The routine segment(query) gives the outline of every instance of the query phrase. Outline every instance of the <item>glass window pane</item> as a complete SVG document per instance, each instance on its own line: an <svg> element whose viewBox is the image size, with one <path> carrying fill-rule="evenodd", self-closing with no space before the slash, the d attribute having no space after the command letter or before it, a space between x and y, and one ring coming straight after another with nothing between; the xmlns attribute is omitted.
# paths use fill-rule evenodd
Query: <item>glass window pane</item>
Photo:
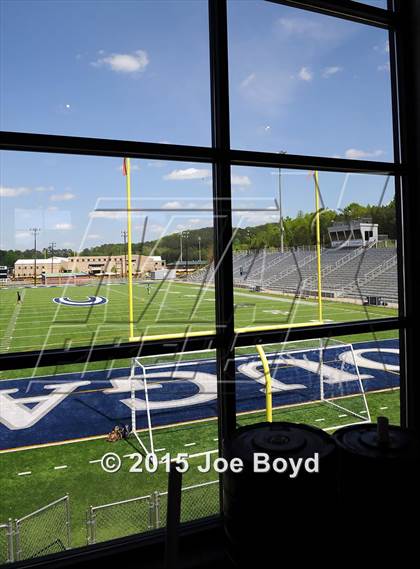
<svg viewBox="0 0 420 569"><path fill-rule="evenodd" d="M187 277L206 265L213 249L212 188L211 166L191 163L173 163L149 160L131 160L130 176L123 176L122 159L12 152L2 154L1 219L1 240L0 263L8 273L1 279L0 292L2 315L0 322L1 351L35 350L126 341L131 337L156 337L214 331L214 291L187 282ZM131 198L132 290L129 286L129 241L126 190L128 178L131 182ZM130 296L133 302L132 328L130 324Z"/></svg>
<svg viewBox="0 0 420 569"><path fill-rule="evenodd" d="M230 104L231 108L231 137L232 147L241 149L348 158L393 161L392 117L388 35L385 30L268 2L253 1L243 2L230 1L229 6Z"/></svg>
<svg viewBox="0 0 420 569"><path fill-rule="evenodd" d="M272 420L277 421L288 421L307 424L324 429L330 432L343 425L375 421L379 415L388 417L391 424L400 425L399 358L399 336L397 330L373 335L368 334L290 342L263 346L262 357L266 357L271 379L272 398ZM255 346L236 349L237 421L241 426L267 420L270 401L266 396L263 361Z"/></svg>
<svg viewBox="0 0 420 569"><path fill-rule="evenodd" d="M233 272L235 288L235 326L238 331L254 328L291 327L324 323L391 317L398 315L398 294L395 195L394 179L388 176L347 174L327 172L317 172L317 185L314 172L265 168L236 167L232 169L233 215L234 236L233 245ZM209 271L201 276L212 284L213 272ZM316 192L318 196L319 217L316 214ZM317 230L319 224L319 249L317 245Z"/></svg>
<svg viewBox="0 0 420 569"><path fill-rule="evenodd" d="M87 2L63 0L57 1L6 0L2 5L2 65L1 126L3 130L199 145L210 145L210 103L207 2L202 1L120 1L92 0Z"/></svg>
<svg viewBox="0 0 420 569"><path fill-rule="evenodd" d="M166 525L167 471L170 459L182 453L190 468L183 475L181 518L183 522L219 514L219 493L218 478L213 468L202 473L197 468L205 464L206 456L217 457L217 401L215 352L204 352L102 362L85 365L60 366L30 370L2 371L0 385L0 438L2 499L0 503L0 533L4 522L30 516L15 525L19 548L14 553L16 559L26 559L156 529ZM5 544L0 537L0 564L8 559ZM145 458L146 453L154 454L154 463ZM68 515L70 532L66 533Z"/></svg>

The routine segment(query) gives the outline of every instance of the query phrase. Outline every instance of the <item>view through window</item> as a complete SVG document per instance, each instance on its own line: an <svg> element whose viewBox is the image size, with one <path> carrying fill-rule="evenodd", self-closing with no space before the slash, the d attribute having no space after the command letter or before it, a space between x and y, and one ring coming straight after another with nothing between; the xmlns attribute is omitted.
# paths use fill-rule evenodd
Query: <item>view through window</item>
<svg viewBox="0 0 420 569"><path fill-rule="evenodd" d="M218 458L228 419L238 426L272 418L306 423L332 432L341 425L365 422L385 413L393 424L400 424L400 345L402 302L401 190L394 155L391 50L386 29L272 2L258 1L25 1L1 1L2 41L1 126L12 142L0 153L0 487L0 563L33 558L161 528L166 524L168 469L172 459L184 464L181 517L184 522L219 514L220 482L212 463ZM384 1L364 3L386 9Z"/></svg>

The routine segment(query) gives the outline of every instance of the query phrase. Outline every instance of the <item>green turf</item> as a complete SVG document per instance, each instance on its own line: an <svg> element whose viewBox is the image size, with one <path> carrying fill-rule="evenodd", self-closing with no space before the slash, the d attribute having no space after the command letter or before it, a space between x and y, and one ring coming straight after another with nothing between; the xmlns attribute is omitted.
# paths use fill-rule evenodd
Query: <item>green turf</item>
<svg viewBox="0 0 420 569"><path fill-rule="evenodd" d="M0 290L1 313L0 318L0 335L3 350L11 351L32 350L42 348L58 348L81 345L90 345L115 341L126 341L128 336L127 311L128 292L127 285L103 285L99 287L92 285L80 287L30 288L23 289L23 303L16 304L16 291L11 289ZM214 288L201 289L198 285L190 285L176 282L153 284L151 296L147 294L145 285L136 283L134 287L135 334L156 335L214 330ZM300 300L295 302L290 297L235 289L235 323L238 328L254 326L275 326L280 324L309 322L317 319L317 303L313 300ZM324 301L324 319L334 321L346 321L396 315L395 309L380 307L364 307L359 305ZM57 305L51 300L57 296L68 296L74 300L84 300L89 295L103 295L109 299L108 304L91 307L80 307Z"/></svg>
<svg viewBox="0 0 420 569"><path fill-rule="evenodd" d="M139 450L136 440L122 441L112 444L101 439L0 454L2 497L0 504L0 522L23 516L64 495L69 493L71 505L72 546L78 546L86 543L86 513L89 507L146 495L156 491L166 491L167 475L162 466L156 473L130 473L129 468L134 462L123 456ZM208 420L201 422L154 430L155 449L167 449L156 453L160 458L168 451L173 455L179 452L196 454L217 448L217 420ZM338 417L343 414L325 403L312 404L274 409L274 420L295 421L326 428L353 422L351 416ZM373 421L379 415L387 415L393 424L399 424L399 389L367 394L369 406ZM217 493L214 487L206 487L199 498L193 494L185 495L183 519L190 519L217 512ZM105 525L103 538L112 538L135 531L134 521L128 516L115 510L111 515L111 526ZM197 466L204 463L204 456L189 459L190 469L183 477L183 487L217 479L217 475L211 471L206 474L198 472ZM98 463L89 463L110 451L115 452L122 458L123 466L117 474L105 474ZM239 414L238 425L249 424L264 420L264 412ZM346 406L360 411L361 397L353 397L346 400ZM18 476L19 472L31 472L30 476ZM55 470L54 466L63 466L67 469ZM186 447L190 442L196 445Z"/></svg>
<svg viewBox="0 0 420 569"><path fill-rule="evenodd" d="M123 457L123 468L116 474L105 474L97 463L88 462L99 459L105 452L113 451L122 456L137 450L133 441L110 444L101 439L0 454L2 499L0 503L0 522L23 516L66 494L70 496L71 508L72 546L86 544L86 512L90 506L128 499L166 490L167 476L161 467L156 474L128 473L130 460ZM127 285L24 289L22 305L16 305L16 290L0 290L0 351L16 351L98 344L127 340ZM152 294L148 296L144 284L135 284L135 334L182 334L188 331L205 331L214 329L214 289L201 290L199 286L172 282L152 285ZM317 319L317 305L313 300L294 303L291 297L236 289L235 294L235 323L236 327L273 326L289 323L302 323ZM181 452L200 453L217 448L217 424L214 419L192 424L155 430L155 446L174 454ZM339 417L340 412L324 403L282 408L274 411L274 419L308 423L325 429L353 421L347 417ZM382 307L363 307L352 303L324 302L324 319L336 322L397 315L395 310ZM68 372L129 366L129 360L73 365L1 372L0 379L26 376L60 374ZM183 520L217 512L217 492L214 485L201 490L202 495L184 493ZM373 419L378 414L386 414L394 424L399 422L399 391L392 391L367 395ZM104 524L103 540L147 528L137 518L124 515L121 523ZM91 308L79 308L56 305L51 301L54 296L68 296L73 299L83 299L92 294L108 297L108 304ZM214 472L204 475L195 469L204 459L200 456L190 460L191 468L184 476L184 487L217 479ZM370 341L397 337L396 331L339 338L347 342ZM264 413L258 412L238 416L238 425L244 425L264 419ZM360 397L346 399L349 410L360 411ZM214 352L192 354L194 359L214 357ZM172 356L149 358L148 363L172 360ZM237 355L254 351L254 347L237 349ZM3 556L0 536L0 562ZM68 468L56 470L54 466L64 466ZM191 353L180 358L191 359ZM31 475L17 476L21 471ZM192 442L196 443L191 447L183 446ZM164 518L164 498L161 507Z"/></svg>

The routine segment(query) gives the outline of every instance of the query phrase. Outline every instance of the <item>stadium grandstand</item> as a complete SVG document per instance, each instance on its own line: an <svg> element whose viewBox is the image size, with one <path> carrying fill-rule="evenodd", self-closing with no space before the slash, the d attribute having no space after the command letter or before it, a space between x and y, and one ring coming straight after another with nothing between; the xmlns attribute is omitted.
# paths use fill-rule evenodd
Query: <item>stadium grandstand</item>
<svg viewBox="0 0 420 569"><path fill-rule="evenodd" d="M377 225L367 239L352 239L344 232L341 240L337 236L336 227L332 226L328 231L334 232L334 247L321 249L322 296L330 298L361 300L368 296L378 296L388 303L397 303L398 298L397 281L397 253L395 245L391 246L381 247L377 239ZM282 252L265 249L233 252L233 273L235 286L264 289L289 294L295 294L314 297L317 293L317 258L316 251L305 248L294 248ZM188 276L188 281L212 284L214 278L214 267L212 263Z"/></svg>

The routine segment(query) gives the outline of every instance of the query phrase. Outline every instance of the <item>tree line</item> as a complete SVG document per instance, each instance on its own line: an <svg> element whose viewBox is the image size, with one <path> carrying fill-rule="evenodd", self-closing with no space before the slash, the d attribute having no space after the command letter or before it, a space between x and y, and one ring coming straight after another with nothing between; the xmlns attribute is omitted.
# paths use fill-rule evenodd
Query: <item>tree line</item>
<svg viewBox="0 0 420 569"><path fill-rule="evenodd" d="M381 206L362 205L355 202L349 204L338 212L326 209L322 210L320 214L321 240L324 246L329 246L328 228L333 222L354 220L360 218L371 218L373 223L377 223L379 227L379 233L387 235L389 239L396 239L395 203L393 199L389 204ZM234 229L233 250L238 251L251 249L280 248L280 223L263 224L251 227ZM283 222L283 230L284 246L289 247L309 246L316 244L315 225L315 213L299 211L296 217L284 217ZM201 257L202 262L210 262L213 257L213 227L188 230L188 238L182 237L182 259L197 260ZM142 243L133 243L133 254L152 255L159 255L169 263L179 260L181 252L181 233L173 233L157 240L153 240ZM69 249L58 249L54 251L54 255L64 257L78 255L82 256L97 255L105 256L116 255L123 255L125 251L123 243L107 243L75 252ZM35 255L33 248L25 250L0 250L0 264L12 267L17 259L24 258L33 259ZM46 256L47 250L37 251L37 257L42 258Z"/></svg>

